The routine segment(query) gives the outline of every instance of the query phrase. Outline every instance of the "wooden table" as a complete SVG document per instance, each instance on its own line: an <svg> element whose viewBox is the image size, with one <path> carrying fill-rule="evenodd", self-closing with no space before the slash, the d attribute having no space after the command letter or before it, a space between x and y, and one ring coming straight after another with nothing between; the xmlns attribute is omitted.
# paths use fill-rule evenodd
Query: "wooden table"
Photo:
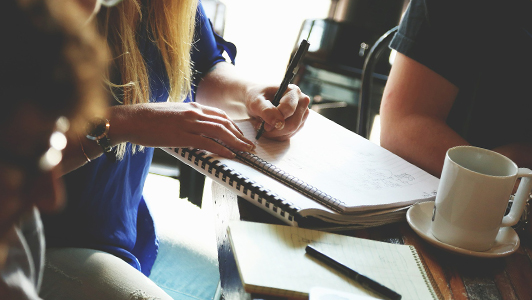
<svg viewBox="0 0 532 300"><path fill-rule="evenodd" d="M492 259L485 259L456 255L432 246L421 239L413 232L406 222L402 222L374 228L345 232L349 235L394 243L414 245L424 260L437 285L444 299L494 300L498 299L511 300L532 300L532 243L529 239L522 237L520 247L517 252L507 257ZM246 293L242 286L228 239L226 230L229 220L245 220L281 224L278 220L245 200L240 198L219 184L212 183L212 199L215 216L219 264L223 299L277 299L271 297Z"/></svg>

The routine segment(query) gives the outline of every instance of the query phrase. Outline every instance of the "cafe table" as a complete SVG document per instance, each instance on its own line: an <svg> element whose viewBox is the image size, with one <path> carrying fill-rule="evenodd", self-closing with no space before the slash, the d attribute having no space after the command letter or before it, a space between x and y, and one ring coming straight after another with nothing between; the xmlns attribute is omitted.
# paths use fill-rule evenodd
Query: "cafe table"
<svg viewBox="0 0 532 300"><path fill-rule="evenodd" d="M443 299L470 300L532 300L532 241L520 232L521 242L517 251L508 256L493 258L480 258L452 253L434 246L421 239L410 227L407 221L382 226L356 230L343 231L342 234L386 242L411 245L415 246ZM209 201L214 214L222 292L222 299L284 299L269 296L246 293L243 289L226 231L229 221L236 220L281 224L277 219L215 182L209 181L211 197L204 197L204 202Z"/></svg>

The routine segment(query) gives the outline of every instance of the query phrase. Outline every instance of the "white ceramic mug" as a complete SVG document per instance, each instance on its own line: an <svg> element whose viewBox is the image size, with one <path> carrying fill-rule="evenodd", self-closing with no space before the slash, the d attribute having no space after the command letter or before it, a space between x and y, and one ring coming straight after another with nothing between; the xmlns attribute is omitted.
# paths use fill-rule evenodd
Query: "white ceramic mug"
<svg viewBox="0 0 532 300"><path fill-rule="evenodd" d="M457 146L447 151L436 197L431 227L432 234L439 240L447 244L473 251L485 251L490 249L493 245L500 227L515 226L520 218L532 187L532 170L524 168L518 168L514 162L505 156L490 150L469 146ZM511 194L517 178L522 178L509 213L504 217Z"/></svg>

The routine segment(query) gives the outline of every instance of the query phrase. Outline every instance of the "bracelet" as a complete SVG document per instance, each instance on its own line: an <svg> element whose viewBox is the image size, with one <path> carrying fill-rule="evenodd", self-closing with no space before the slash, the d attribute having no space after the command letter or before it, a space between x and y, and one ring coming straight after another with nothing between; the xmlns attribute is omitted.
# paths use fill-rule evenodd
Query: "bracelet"
<svg viewBox="0 0 532 300"><path fill-rule="evenodd" d="M91 161L91 160L88 156L85 151L80 137L78 136L80 135L77 136L80 144L81 150L87 161L89 164Z"/></svg>

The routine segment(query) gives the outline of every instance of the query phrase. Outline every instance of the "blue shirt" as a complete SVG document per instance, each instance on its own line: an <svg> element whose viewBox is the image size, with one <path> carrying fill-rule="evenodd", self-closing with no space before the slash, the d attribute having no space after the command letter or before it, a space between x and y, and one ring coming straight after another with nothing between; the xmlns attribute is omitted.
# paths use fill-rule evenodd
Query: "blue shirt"
<svg viewBox="0 0 532 300"><path fill-rule="evenodd" d="M43 217L48 247L78 247L95 249L108 252L121 258L147 276L149 275L157 254L158 243L153 220L142 194L144 185L153 155L153 148L147 148L132 155L131 146L128 142L126 154L123 159L113 163L103 155L82 167L64 176L68 199L66 208L61 214ZM223 51L227 51L233 62L237 51L234 45L225 41L214 33L211 25L200 3L196 15L196 27L191 55L194 64L193 92L185 102L194 101L196 88L203 75L216 64L225 60L222 55ZM150 40L145 30L138 45L146 60L152 94L150 102L166 102L168 97L168 79L164 65L158 49Z"/></svg>

